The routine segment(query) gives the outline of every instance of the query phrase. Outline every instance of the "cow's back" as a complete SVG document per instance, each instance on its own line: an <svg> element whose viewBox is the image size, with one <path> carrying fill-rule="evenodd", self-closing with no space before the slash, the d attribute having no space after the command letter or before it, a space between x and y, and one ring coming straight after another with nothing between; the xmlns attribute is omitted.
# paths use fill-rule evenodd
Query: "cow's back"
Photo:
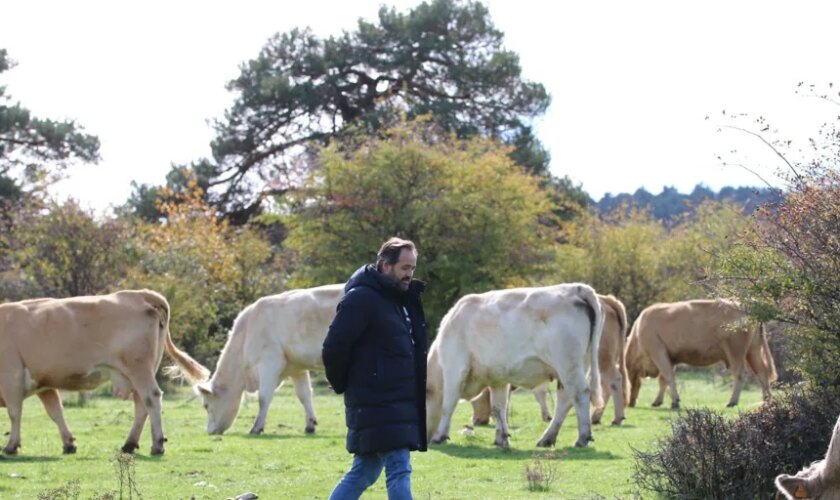
<svg viewBox="0 0 840 500"><path fill-rule="evenodd" d="M165 306L168 313L165 299L157 293L145 290L123 291L108 295L57 299L33 299L0 306L0 349L5 353L14 353L18 360L0 358L5 362L20 363L38 387L50 387L74 390L94 385L100 379L83 380L98 368L118 368L131 357L146 359L150 356L162 356L162 345L158 338L163 318L161 308Z"/></svg>
<svg viewBox="0 0 840 500"><path fill-rule="evenodd" d="M246 363L254 367L262 356L283 355L291 368L316 369L321 366L321 348L330 323L335 314L336 308L344 292L344 284L337 284L313 288L292 290L279 294L261 298L249 307L237 320L246 322L240 332L234 329L234 335L246 334L244 341Z"/></svg>
<svg viewBox="0 0 840 500"><path fill-rule="evenodd" d="M547 368L545 361L558 346L573 349L571 344L579 343L584 353L589 340L591 325L587 314L582 313L580 301L573 288L549 287L511 289L468 295L459 300L442 321L440 332L431 349L440 351L440 356L448 358L469 357L468 361L471 377L489 384L496 380L504 380L531 388L538 383L530 380L532 374L536 381ZM581 331L580 339L565 338Z"/></svg>
<svg viewBox="0 0 840 500"><path fill-rule="evenodd" d="M743 351L747 342L752 340L752 336L745 332L743 327L737 323L746 317L734 304L725 300L692 300L680 302L656 304L645 309L638 318L640 340L645 349L650 349L654 346L664 345L673 361L699 366L703 366L726 360L726 356L722 347L724 343L729 343L738 350Z"/></svg>

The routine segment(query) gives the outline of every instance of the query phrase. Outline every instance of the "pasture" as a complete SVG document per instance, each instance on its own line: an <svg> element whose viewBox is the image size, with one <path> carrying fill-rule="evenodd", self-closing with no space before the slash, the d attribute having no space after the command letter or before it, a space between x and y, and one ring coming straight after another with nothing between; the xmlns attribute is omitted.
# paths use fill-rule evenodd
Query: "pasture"
<svg viewBox="0 0 840 500"><path fill-rule="evenodd" d="M147 422L133 466L137 490L147 499L223 499L247 492L257 493L261 499L326 499L352 459L344 448L345 427L342 399L318 385L314 399L319 425L314 435L303 434L304 414L289 383L275 397L263 436L247 435L258 407L255 398L247 397L235 425L222 436L210 436L205 433L206 416L198 398L189 402L190 390L169 391L164 397L164 429L168 439L165 456L149 457L150 440ZM562 426L555 452L558 458L542 460L556 477L545 492L529 491L524 469L534 465L533 454L547 452L534 446L546 425L540 420L539 409L530 392L515 392L511 405L511 450L493 447L494 427L478 427L472 437L459 432L470 421L471 405L461 402L454 418L450 442L432 447L428 453L412 453L413 491L417 499L449 499L632 498L639 493L632 479L633 463L631 448L648 449L657 437L667 434L673 411L666 407L650 408L657 386L656 380L645 380L637 408L630 408L623 426L597 425L593 431L595 441L586 449L575 449L576 425L573 409ZM93 397L85 406L74 405L76 394L65 394L67 422L77 437L78 454L62 455L58 432L35 397L27 399L24 409L20 455L0 458L0 498L38 498L39 494L79 480L82 500L102 496L110 491L119 499L120 469L114 458L134 419L132 403L104 396ZM732 388L731 380L709 372L679 372L678 382L683 408L708 406L732 416L760 405L761 394L753 384L744 389L739 408L724 409ZM385 498L384 474L364 498ZM10 427L6 411L2 410L0 432L5 434ZM614 413L610 405L603 420L610 422ZM130 497L124 475L123 498Z"/></svg>

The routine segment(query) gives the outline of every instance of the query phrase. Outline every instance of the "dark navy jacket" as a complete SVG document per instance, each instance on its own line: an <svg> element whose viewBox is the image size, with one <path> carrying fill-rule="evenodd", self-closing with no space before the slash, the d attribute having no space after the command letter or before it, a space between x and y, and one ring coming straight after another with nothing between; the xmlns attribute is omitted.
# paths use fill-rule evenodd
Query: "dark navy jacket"
<svg viewBox="0 0 840 500"><path fill-rule="evenodd" d="M365 454L404 448L423 451L427 449L425 407L427 336L425 317L420 298L425 284L414 279L405 293L370 264L357 270L346 284L345 291L323 345L322 355L327 378L336 393L344 394L347 428L347 450L352 453ZM405 316L404 307L410 313L411 335Z"/></svg>

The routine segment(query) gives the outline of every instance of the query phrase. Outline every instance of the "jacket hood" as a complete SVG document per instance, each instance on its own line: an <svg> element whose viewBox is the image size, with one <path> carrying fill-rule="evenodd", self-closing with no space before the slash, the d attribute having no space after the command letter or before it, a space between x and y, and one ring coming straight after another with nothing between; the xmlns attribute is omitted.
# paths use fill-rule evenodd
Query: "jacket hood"
<svg viewBox="0 0 840 500"><path fill-rule="evenodd" d="M366 286L386 294L400 296L408 294L418 296L424 291L426 284L420 280L412 279L407 292L399 288L398 284L390 280L376 269L372 264L367 264L356 270L347 282L345 286L345 294L354 288L361 286Z"/></svg>

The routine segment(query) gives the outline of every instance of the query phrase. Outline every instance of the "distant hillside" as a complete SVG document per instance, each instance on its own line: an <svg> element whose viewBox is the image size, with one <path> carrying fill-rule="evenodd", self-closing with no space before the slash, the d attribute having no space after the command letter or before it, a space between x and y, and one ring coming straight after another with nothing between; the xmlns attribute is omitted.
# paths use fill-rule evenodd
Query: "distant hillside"
<svg viewBox="0 0 840 500"><path fill-rule="evenodd" d="M693 211L693 207L707 200L730 201L742 206L745 213L751 213L757 207L769 202L778 202L781 198L777 191L766 188L742 187L724 187L717 193L701 185L697 185L690 194L679 193L675 188L666 186L660 194L654 195L642 188L636 190L633 194L623 193L614 196L608 193L599 201L590 200L591 207L596 209L602 214L611 212L621 207L648 207L656 219L668 221L678 217L684 213Z"/></svg>

